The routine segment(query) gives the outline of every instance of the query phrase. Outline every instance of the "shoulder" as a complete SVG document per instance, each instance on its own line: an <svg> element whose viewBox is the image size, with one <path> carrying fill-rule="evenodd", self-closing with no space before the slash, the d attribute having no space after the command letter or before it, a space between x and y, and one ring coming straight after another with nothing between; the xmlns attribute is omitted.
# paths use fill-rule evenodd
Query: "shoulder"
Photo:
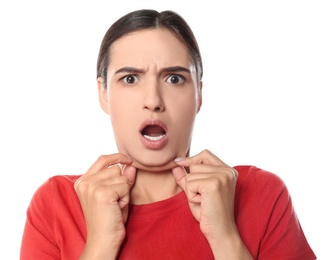
<svg viewBox="0 0 329 260"><path fill-rule="evenodd" d="M254 255L260 254L265 259L273 259L273 256L278 256L274 259L282 259L289 255L294 259L316 259L307 242L292 203L291 197L283 180L276 174L254 166L236 166L235 168L239 173L236 189L235 206L235 212L236 222L240 232L241 236L245 242L246 246L254 252Z"/></svg>
<svg viewBox="0 0 329 260"><path fill-rule="evenodd" d="M46 180L37 190L36 193L41 192L48 192L54 189L64 189L72 187L73 189L75 181L82 175L55 175Z"/></svg>
<svg viewBox="0 0 329 260"><path fill-rule="evenodd" d="M82 175L56 175L49 178L42 184L40 188L49 188L55 186L60 186L58 187L66 186L70 186L74 185L75 181Z"/></svg>
<svg viewBox="0 0 329 260"><path fill-rule="evenodd" d="M30 208L42 204L49 207L56 201L61 197L66 196L75 196L74 185L75 181L82 175L57 175L51 177L41 184L35 192L32 197Z"/></svg>
<svg viewBox="0 0 329 260"><path fill-rule="evenodd" d="M291 203L291 200L289 192L283 180L276 174L266 170L260 168L256 166L239 165L234 167L239 173L237 182L236 187L236 201L238 204L242 203L253 203L258 207L265 208L269 207L270 208L279 203L281 206L286 205Z"/></svg>
<svg viewBox="0 0 329 260"><path fill-rule="evenodd" d="M276 189L286 189L286 186L283 180L276 174L267 170L262 169L256 166L250 165L240 165L233 167L238 171L239 175L238 178L237 187L245 186L247 185L252 186L256 186L253 188L257 188L259 189L271 187L271 189L275 188Z"/></svg>

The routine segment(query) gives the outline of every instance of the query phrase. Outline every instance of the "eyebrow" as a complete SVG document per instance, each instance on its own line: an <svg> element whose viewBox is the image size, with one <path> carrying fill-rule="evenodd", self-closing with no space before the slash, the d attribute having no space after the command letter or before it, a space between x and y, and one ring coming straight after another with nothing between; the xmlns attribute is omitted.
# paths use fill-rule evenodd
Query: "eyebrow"
<svg viewBox="0 0 329 260"><path fill-rule="evenodd" d="M172 72L170 73L177 72L183 72L190 73L190 69L189 71L187 68L180 66L175 66L171 67L167 67L160 70L161 73L166 72ZM115 74L124 73L142 73L146 72L142 69L137 68L133 67L124 67L120 69L118 69L115 73Z"/></svg>

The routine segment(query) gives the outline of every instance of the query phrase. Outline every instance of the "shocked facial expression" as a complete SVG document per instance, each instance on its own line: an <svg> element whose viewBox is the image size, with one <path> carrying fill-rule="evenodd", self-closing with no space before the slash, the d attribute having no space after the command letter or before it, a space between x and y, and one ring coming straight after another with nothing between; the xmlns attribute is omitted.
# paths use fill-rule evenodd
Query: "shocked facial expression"
<svg viewBox="0 0 329 260"><path fill-rule="evenodd" d="M101 77L98 81L100 102L104 111L110 115L118 151L131 157L134 161L134 165L141 169L158 171L167 170L172 167L173 161L177 156L186 156L190 147L194 122L201 105L201 88L197 80L195 64L186 46L172 33L166 29L148 29L130 33L116 40L110 48L110 62L108 68L107 87L103 89Z"/></svg>

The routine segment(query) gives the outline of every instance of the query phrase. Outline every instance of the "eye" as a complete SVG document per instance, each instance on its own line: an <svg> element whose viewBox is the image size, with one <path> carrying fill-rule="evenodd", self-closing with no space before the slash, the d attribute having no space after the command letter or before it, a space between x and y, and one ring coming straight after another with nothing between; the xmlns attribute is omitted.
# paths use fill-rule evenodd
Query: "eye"
<svg viewBox="0 0 329 260"><path fill-rule="evenodd" d="M139 78L135 75L130 75L132 74L128 75L127 75L121 78L122 81L128 84L132 84L136 83L136 82L138 79Z"/></svg>
<svg viewBox="0 0 329 260"><path fill-rule="evenodd" d="M184 82L185 81L185 77L181 76L182 75L172 74L174 75L170 75L166 80L167 83L175 84L179 84Z"/></svg>

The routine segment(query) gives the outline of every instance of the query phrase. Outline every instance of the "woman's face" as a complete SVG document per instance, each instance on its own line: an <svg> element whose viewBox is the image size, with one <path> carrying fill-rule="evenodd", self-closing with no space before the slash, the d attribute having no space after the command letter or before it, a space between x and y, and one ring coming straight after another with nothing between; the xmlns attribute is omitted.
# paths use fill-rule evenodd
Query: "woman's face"
<svg viewBox="0 0 329 260"><path fill-rule="evenodd" d="M148 29L127 34L114 42L110 48L110 63L108 69L107 89L103 90L101 79L98 81L101 105L104 111L110 115L118 151L131 157L134 161L133 165L140 169L158 171L167 170L173 167L173 160L179 156L186 156L190 147L195 117L201 107L201 89L197 85L195 66L186 46L175 37L168 29Z"/></svg>

